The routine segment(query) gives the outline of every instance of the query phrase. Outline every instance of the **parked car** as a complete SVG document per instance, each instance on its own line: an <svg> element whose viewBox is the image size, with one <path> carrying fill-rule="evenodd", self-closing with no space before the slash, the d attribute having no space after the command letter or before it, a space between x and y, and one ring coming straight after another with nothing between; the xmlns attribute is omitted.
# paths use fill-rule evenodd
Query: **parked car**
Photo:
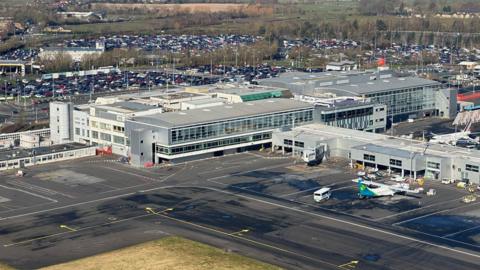
<svg viewBox="0 0 480 270"><path fill-rule="evenodd" d="M389 179L396 182L404 182L406 180L405 177L403 177L399 175L394 175Z"/></svg>
<svg viewBox="0 0 480 270"><path fill-rule="evenodd" d="M455 180L454 179L444 178L441 180L442 185L443 184L451 184L455 183Z"/></svg>

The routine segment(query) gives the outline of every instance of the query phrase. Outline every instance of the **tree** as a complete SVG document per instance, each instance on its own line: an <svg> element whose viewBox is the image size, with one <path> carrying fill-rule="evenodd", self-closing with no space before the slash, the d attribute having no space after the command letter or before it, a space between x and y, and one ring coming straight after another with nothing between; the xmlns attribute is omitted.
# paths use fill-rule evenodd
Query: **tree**
<svg viewBox="0 0 480 270"><path fill-rule="evenodd" d="M57 72L61 72L70 70L73 62L72 57L68 54L61 52L58 53L50 57L46 57L40 61L40 63L43 67L44 71L49 72L47 73Z"/></svg>
<svg viewBox="0 0 480 270"><path fill-rule="evenodd" d="M384 31L388 29L386 28L388 28L386 24L383 20L379 19L376 22L376 27L378 31Z"/></svg>

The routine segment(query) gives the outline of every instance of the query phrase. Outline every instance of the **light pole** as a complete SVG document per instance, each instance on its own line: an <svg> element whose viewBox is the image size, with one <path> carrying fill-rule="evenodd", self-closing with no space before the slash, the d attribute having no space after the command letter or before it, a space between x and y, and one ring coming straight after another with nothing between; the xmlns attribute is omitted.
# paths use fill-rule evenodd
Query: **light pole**
<svg viewBox="0 0 480 270"><path fill-rule="evenodd" d="M292 115L292 157L295 157L295 133L294 129L295 125L295 117L296 116Z"/></svg>

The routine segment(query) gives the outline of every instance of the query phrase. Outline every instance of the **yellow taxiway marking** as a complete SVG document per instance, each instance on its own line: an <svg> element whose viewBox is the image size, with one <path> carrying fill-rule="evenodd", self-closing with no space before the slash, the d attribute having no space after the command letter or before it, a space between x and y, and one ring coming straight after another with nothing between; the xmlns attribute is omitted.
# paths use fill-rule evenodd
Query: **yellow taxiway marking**
<svg viewBox="0 0 480 270"><path fill-rule="evenodd" d="M97 225L89 226L81 228L73 229L71 228L66 231L61 232L43 236L29 239L21 241L2 245L5 247L10 247L24 244L34 242L34 241L46 239L51 238L57 236L66 235L71 233L78 232L82 231L99 227L106 226L126 221L144 217L153 215L150 212L149 214L145 214L132 217L113 221ZM59 226L66 229L66 228L61 225Z"/></svg>
<svg viewBox="0 0 480 270"><path fill-rule="evenodd" d="M72 232L74 232L78 230L73 228L72 228L66 225L63 225L63 224L58 227L65 229L66 229Z"/></svg>
<svg viewBox="0 0 480 270"><path fill-rule="evenodd" d="M166 210L159 212L155 212L152 208L148 207L144 209L149 213L150 213L178 222L206 230L214 232L219 234L228 236L248 242L252 243L258 246L261 246L286 253L302 257L311 260L319 262L336 268L340 268L340 267L332 263L315 258L310 257L305 255L288 250L279 247L264 243L244 237L240 234L231 233L222 231L217 229L194 223L180 219L169 216L161 212L167 211Z"/></svg>
<svg viewBox="0 0 480 270"><path fill-rule="evenodd" d="M337 267L344 269L355 269L359 262L358 260L354 260L352 261L351 261L345 264L340 265Z"/></svg>

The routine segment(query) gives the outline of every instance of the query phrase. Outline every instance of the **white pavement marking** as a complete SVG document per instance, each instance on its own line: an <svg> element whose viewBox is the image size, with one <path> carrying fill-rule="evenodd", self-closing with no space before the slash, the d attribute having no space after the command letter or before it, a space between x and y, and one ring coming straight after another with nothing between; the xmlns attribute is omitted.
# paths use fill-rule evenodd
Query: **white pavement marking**
<svg viewBox="0 0 480 270"><path fill-rule="evenodd" d="M127 193L108 197L98 199L89 201L81 202L78 203L61 206L48 209L41 210L28 213L20 214L12 216L0 218L0 221L18 218L21 217L29 216L41 213L49 212L62 209L78 206L92 203L97 202L114 199L123 197L135 194L137 192L129 192L131 193Z"/></svg>
<svg viewBox="0 0 480 270"><path fill-rule="evenodd" d="M209 187L200 187L202 188L243 198L252 200L266 204L275 206L293 211L326 219L339 223L347 224L356 227L396 237L401 239L408 240L414 242L423 244L441 249L446 250L465 255L471 256L476 258L480 258L480 254L476 254L452 248L437 244L422 240L392 232L356 223L351 221L343 220L338 218L327 216L288 206L244 195L238 194L231 192ZM144 192L148 192L160 189L177 188L194 188L193 186L167 186L163 187L153 188L148 190L144 190ZM463 242L459 242L463 244L468 244ZM195 188L199 187L197 185Z"/></svg>
<svg viewBox="0 0 480 270"><path fill-rule="evenodd" d="M480 204L480 202L478 202L476 203L468 204L454 208L446 209L438 211L424 215L401 221L393 224L391 224L396 226L416 220L420 219L434 215L441 213L448 212L459 209L471 206Z"/></svg>
<svg viewBox="0 0 480 270"><path fill-rule="evenodd" d="M154 215L150 213L122 219L96 225L89 226L81 228L75 228L74 230L70 230L62 232L44 236L25 240L8 244L5 244L2 246L7 247L15 246L19 245L49 238L66 234L76 233L78 232L87 230L100 227L106 226L126 221L144 217Z"/></svg>
<svg viewBox="0 0 480 270"><path fill-rule="evenodd" d="M462 198L460 197L461 198L457 198L446 201L441 202L413 209L404 211L402 212L386 216L375 219L373 220L378 221L401 215L412 212L418 211L423 209L430 208L434 206L436 206L449 203L454 201L458 201Z"/></svg>
<svg viewBox="0 0 480 270"><path fill-rule="evenodd" d="M114 171L124 174L132 175L136 177L141 178L155 182L158 182L158 179L154 178L139 174L130 172L123 170L121 170L109 167L101 167L103 168Z"/></svg>
<svg viewBox="0 0 480 270"><path fill-rule="evenodd" d="M407 228L405 228L411 231L413 231L417 233L421 234L434 238L439 238L445 240L450 241L464 245L469 246L476 248L479 248L480 246L480 245L471 244L466 242L461 241L450 238L448 238L432 234L427 233L413 229Z"/></svg>
<svg viewBox="0 0 480 270"><path fill-rule="evenodd" d="M230 169L241 167L243 164L242 165L238 165L227 167L221 167L217 169L216 167L215 170L210 171L206 171L198 173L198 175L202 175L216 172Z"/></svg>
<svg viewBox="0 0 480 270"><path fill-rule="evenodd" d="M2 185L0 185L0 187L2 187L6 189L13 190L24 193L28 194L32 196L38 197L43 199L48 200L52 202L58 202L57 200L41 195L37 194L27 191L20 189L10 187Z"/></svg>
<svg viewBox="0 0 480 270"><path fill-rule="evenodd" d="M260 168L244 171L230 174L216 177L210 178L207 180L219 179L228 177L237 175L242 174L248 173L256 171L260 171L277 168L280 167L284 167L287 165L291 165L291 162L287 163L279 164L276 165Z"/></svg>
<svg viewBox="0 0 480 270"><path fill-rule="evenodd" d="M448 238L452 236L456 235L469 231L474 230L480 228L480 225L472 227L471 228L455 232L456 233L446 234L448 235L443 235L442 238Z"/></svg>
<svg viewBox="0 0 480 270"><path fill-rule="evenodd" d="M65 197L72 199L76 197L67 194L50 189L32 184L24 181L16 180L11 180L6 182L8 183L8 184L22 188L29 189L29 190L44 194L44 195L48 195L52 196L57 195L61 195Z"/></svg>
<svg viewBox="0 0 480 270"><path fill-rule="evenodd" d="M318 186L316 187L304 190L294 192L286 194L282 194L277 197L287 197L293 195L295 195L301 193L310 191L319 189L320 187Z"/></svg>
<svg viewBox="0 0 480 270"><path fill-rule="evenodd" d="M119 188L113 190L109 190L98 193L100 194L104 194L108 193L117 192L123 190L131 189L134 188L144 186L151 184L152 183L144 183L142 184L131 186Z"/></svg>
<svg viewBox="0 0 480 270"><path fill-rule="evenodd" d="M252 200L266 204L275 206L293 211L326 219L340 223L346 224L364 229L373 231L403 239L427 245L461 254L471 256L476 258L480 258L480 255L448 247L422 240L392 232L348 221L315 213L292 207L283 205L244 195L208 187L200 187L209 190ZM14 219L15 218L28 216L40 213L48 212L56 210L63 209L86 204L118 198L135 194L135 192L128 193L84 202L54 208L41 210L39 211L28 213L2 218L0 220ZM159 187L146 190L142 192L148 192L161 189L178 188L198 188L198 186L167 186L163 187ZM451 241L456 241L452 239L447 239ZM459 242L465 244L467 243Z"/></svg>
<svg viewBox="0 0 480 270"><path fill-rule="evenodd" d="M105 184L106 183L96 182L98 183L93 183L93 185L98 185L106 187L110 189L111 191L118 190L118 188L111 185Z"/></svg>

